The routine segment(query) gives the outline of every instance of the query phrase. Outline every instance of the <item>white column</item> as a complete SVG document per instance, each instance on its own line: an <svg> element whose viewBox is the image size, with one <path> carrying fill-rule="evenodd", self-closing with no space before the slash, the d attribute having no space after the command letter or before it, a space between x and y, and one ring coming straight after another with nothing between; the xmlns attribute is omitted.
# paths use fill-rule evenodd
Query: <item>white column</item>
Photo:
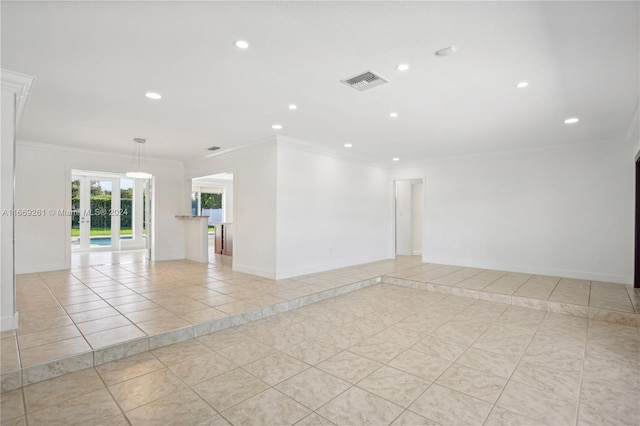
<svg viewBox="0 0 640 426"><path fill-rule="evenodd" d="M1 165L0 174L0 228L0 331L16 329L18 325L18 314L16 310L15 295L15 264L14 219L13 213L15 193L15 143L17 124L18 123L34 78L29 76L8 71L1 70L1 113L0 161Z"/></svg>

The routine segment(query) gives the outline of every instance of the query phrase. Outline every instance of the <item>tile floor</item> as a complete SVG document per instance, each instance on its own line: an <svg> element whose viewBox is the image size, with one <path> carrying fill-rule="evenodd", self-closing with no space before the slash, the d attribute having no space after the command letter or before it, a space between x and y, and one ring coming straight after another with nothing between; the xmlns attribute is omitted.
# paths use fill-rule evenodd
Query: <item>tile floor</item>
<svg viewBox="0 0 640 426"><path fill-rule="evenodd" d="M460 297L385 284L381 284L309 305L295 310L16 389L2 394L2 424L21 425L128 425L284 425L437 424L446 425L500 424L544 425L640 424L640 335L635 327L552 313L483 300Z"/></svg>
<svg viewBox="0 0 640 426"><path fill-rule="evenodd" d="M639 294L626 286L420 263L419 259L408 257L281 281L272 281L231 271L229 261L206 265L185 262L138 263L89 267L19 277L18 296L21 325L16 333L2 333L2 373L45 363L54 374L60 359L78 354L93 354L106 346L246 311L382 275L409 283L428 283L430 292L391 284L380 284L238 326L93 367L85 369L1 393L2 424L144 424L393 424L640 424L640 338L638 327L567 315L513 305L521 299L560 303L634 316ZM511 305L481 298L488 294L510 298Z"/></svg>

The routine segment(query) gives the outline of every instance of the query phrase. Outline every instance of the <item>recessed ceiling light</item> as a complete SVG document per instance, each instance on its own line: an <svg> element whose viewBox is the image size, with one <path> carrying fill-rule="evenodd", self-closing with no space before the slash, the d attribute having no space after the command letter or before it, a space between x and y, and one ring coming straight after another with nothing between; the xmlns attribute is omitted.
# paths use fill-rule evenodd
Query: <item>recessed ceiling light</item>
<svg viewBox="0 0 640 426"><path fill-rule="evenodd" d="M395 157L391 159L393 160L391 161L397 161L401 160L397 157Z"/></svg>
<svg viewBox="0 0 640 426"><path fill-rule="evenodd" d="M450 56L457 52L457 47L453 46L451 46L446 48L445 48L435 52L436 55L439 56L445 57L446 56Z"/></svg>
<svg viewBox="0 0 640 426"><path fill-rule="evenodd" d="M407 71L409 69L409 65L407 64L400 64L395 68L399 71Z"/></svg>
<svg viewBox="0 0 640 426"><path fill-rule="evenodd" d="M284 127L282 125L278 124L273 124L272 127L272 129L276 130L280 130Z"/></svg>
<svg viewBox="0 0 640 426"><path fill-rule="evenodd" d="M247 41L243 40L238 40L234 42L235 46L241 49L246 49L249 47L249 43Z"/></svg>
<svg viewBox="0 0 640 426"><path fill-rule="evenodd" d="M398 113L396 112L392 112L388 115L392 118L396 118L398 117Z"/></svg>
<svg viewBox="0 0 640 426"><path fill-rule="evenodd" d="M297 109L297 105L293 104L289 104L291 105L288 105L288 109L292 110L296 110Z"/></svg>
<svg viewBox="0 0 640 426"><path fill-rule="evenodd" d="M518 88L526 88L528 86L528 82L524 81L517 83L516 86Z"/></svg>
<svg viewBox="0 0 640 426"><path fill-rule="evenodd" d="M343 147L347 148L351 148L353 145L351 143L347 143L343 145L345 146Z"/></svg>
<svg viewBox="0 0 640 426"><path fill-rule="evenodd" d="M580 121L579 120L578 118L569 118L563 121L565 122L563 123L568 124L574 124Z"/></svg>
<svg viewBox="0 0 640 426"><path fill-rule="evenodd" d="M150 99L157 100L163 99L161 98L163 97L159 94L154 92L149 92L145 93L145 96Z"/></svg>

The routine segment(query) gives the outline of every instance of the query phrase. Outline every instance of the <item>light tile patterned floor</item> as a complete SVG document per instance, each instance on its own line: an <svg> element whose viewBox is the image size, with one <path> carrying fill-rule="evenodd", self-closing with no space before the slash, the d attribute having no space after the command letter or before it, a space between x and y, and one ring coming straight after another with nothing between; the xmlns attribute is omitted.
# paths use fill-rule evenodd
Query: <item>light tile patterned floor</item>
<svg viewBox="0 0 640 426"><path fill-rule="evenodd" d="M456 289L506 297L544 300L633 314L639 294L626 286L420 263L419 259L408 257L277 282L233 272L227 262L205 265L188 262L139 263L101 266L19 277L19 304L22 323L17 333L2 333L2 372L87 351L117 342L168 330L356 281L382 275L438 286L435 293L385 283L315 303L292 311L2 393L2 424L142 424L210 425L221 424L531 424L640 424L640 341L639 328L450 294Z"/></svg>
<svg viewBox="0 0 640 426"><path fill-rule="evenodd" d="M188 425L378 424L502 425L506 424L547 425L602 424L631 425L640 423L640 335L637 328L502 304L384 284L380 284L264 319L17 389L2 394L2 424L57 425L89 424ZM392 318L380 326L379 316ZM273 336L297 336L283 341Z"/></svg>

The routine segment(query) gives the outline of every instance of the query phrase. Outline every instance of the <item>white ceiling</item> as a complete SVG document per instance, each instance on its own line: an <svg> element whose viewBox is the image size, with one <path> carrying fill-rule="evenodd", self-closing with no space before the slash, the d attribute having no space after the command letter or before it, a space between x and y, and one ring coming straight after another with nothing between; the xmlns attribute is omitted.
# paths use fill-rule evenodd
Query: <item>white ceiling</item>
<svg viewBox="0 0 640 426"><path fill-rule="evenodd" d="M147 138L146 156L182 160L206 156L208 146L235 147L274 135L271 124L283 124L278 134L323 145L329 149L344 150L343 143L352 143L351 153L374 161L390 163L391 156L407 159L624 139L639 99L639 2L137 2L1 2L2 67L37 77L19 129L20 139L130 154L133 137ZM387 84L361 93L342 84L340 80L371 69L391 81ZM434 51L453 45L460 51L451 57L437 57ZM144 97L146 91L160 92L164 99L155 102ZM240 50L233 45L238 38L250 41L250 49ZM581 121L572 127L562 123L565 118L577 116ZM394 68L400 63L409 63L411 68L402 74ZM527 89L515 89L516 82L529 81ZM298 111L288 111L290 102L298 105ZM399 118L389 118L391 111L398 112Z"/></svg>

